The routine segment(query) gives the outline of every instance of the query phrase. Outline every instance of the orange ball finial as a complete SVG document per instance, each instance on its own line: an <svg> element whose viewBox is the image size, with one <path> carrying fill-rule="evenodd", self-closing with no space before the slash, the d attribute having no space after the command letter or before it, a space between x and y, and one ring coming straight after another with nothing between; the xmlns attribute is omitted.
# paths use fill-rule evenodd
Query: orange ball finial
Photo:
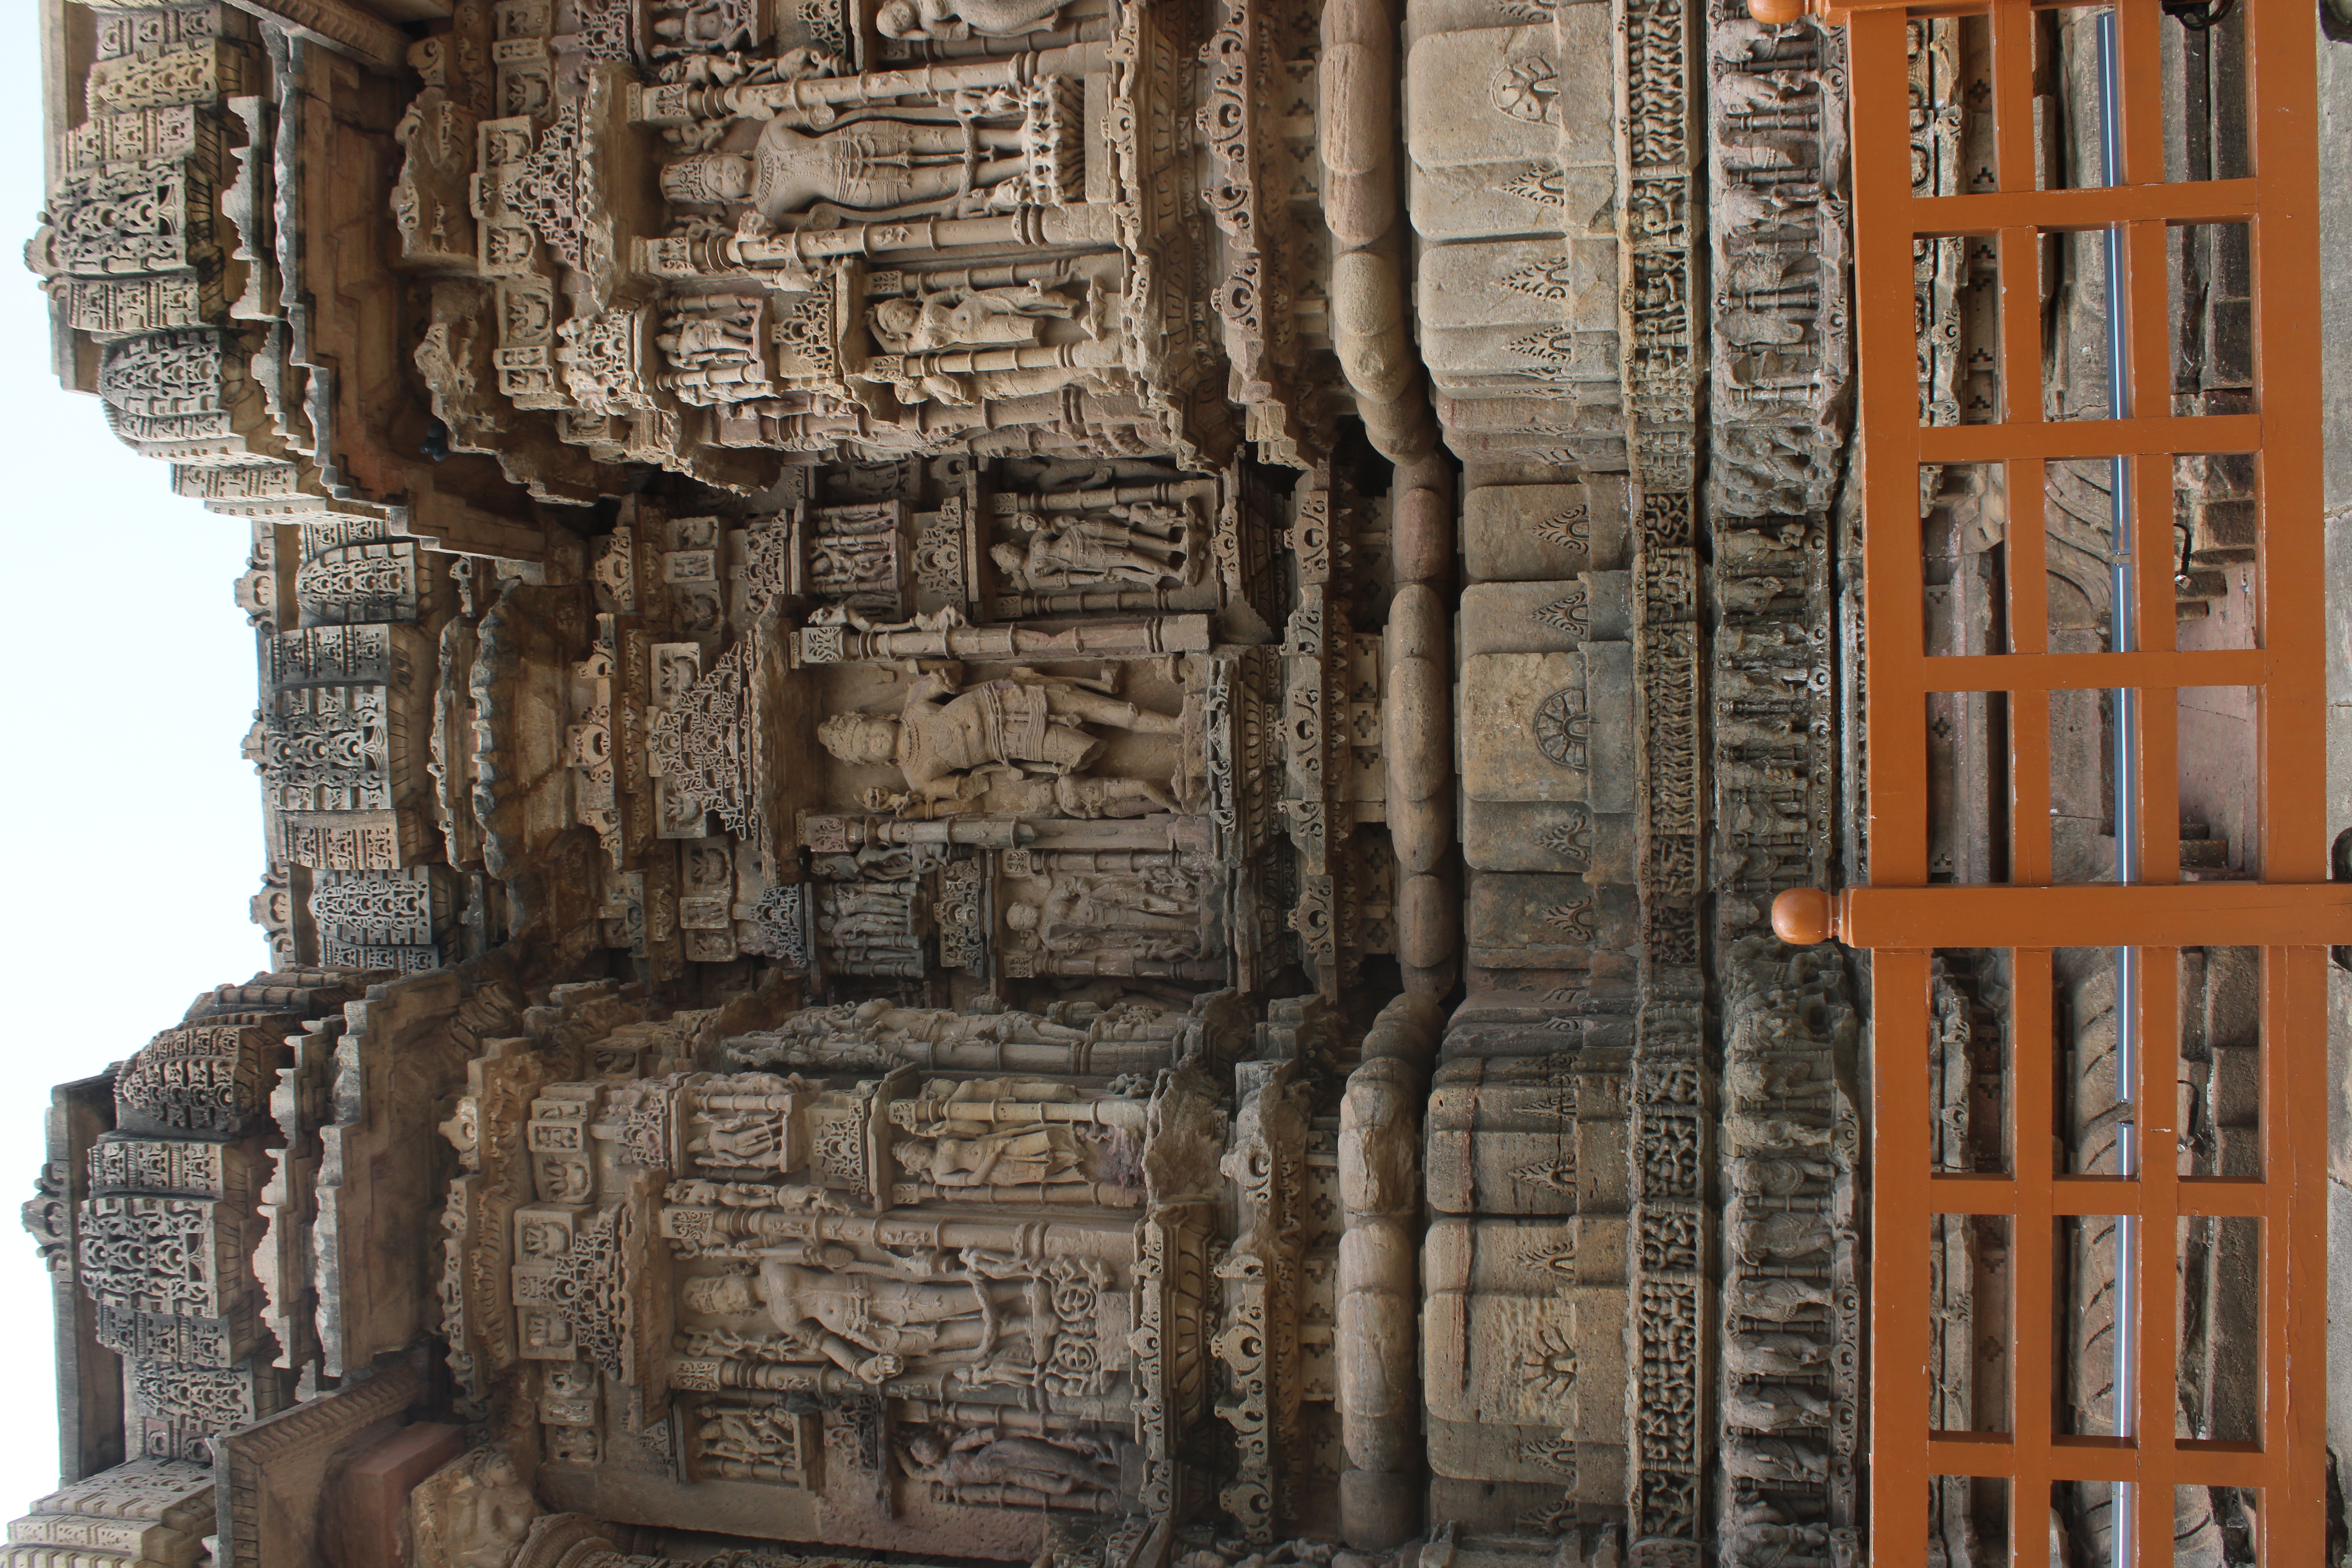
<svg viewBox="0 0 2352 1568"><path fill-rule="evenodd" d="M1774 900L1771 910L1771 922L1774 932L1783 942L1800 946L1816 945L1830 939L1834 928L1834 907L1831 895L1818 889L1801 888L1784 890Z"/></svg>
<svg viewBox="0 0 2352 1568"><path fill-rule="evenodd" d="M1782 26L1801 19L1806 13L1807 6L1803 0L1748 0L1748 8L1755 22L1767 26Z"/></svg>

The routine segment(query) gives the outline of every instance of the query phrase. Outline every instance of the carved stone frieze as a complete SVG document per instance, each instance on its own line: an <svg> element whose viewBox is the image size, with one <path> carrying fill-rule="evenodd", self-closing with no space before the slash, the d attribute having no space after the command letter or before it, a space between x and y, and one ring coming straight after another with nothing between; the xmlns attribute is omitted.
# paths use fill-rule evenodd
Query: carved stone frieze
<svg viewBox="0 0 2352 1568"><path fill-rule="evenodd" d="M1790 1542L1816 1542L1831 1560L1860 1559L1863 1273L1856 1208L1860 1126L1850 1084L1858 1027L1841 959L1832 952L1787 953L1768 938L1746 938L1729 951L1723 1089L1724 1254L1717 1506L1727 1563L1767 1564Z"/></svg>

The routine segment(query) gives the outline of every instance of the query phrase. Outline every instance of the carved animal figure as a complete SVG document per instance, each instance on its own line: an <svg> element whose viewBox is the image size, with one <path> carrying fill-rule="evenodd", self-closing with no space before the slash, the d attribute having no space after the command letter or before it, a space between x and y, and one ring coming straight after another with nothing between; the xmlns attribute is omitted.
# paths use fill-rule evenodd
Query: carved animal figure
<svg viewBox="0 0 2352 1568"><path fill-rule="evenodd" d="M1734 1186L1744 1194L1790 1197L1804 1192L1811 1182L1827 1183L1836 1178L1836 1167L1829 1162L1794 1157L1740 1156L1729 1163Z"/></svg>
<svg viewBox="0 0 2352 1568"><path fill-rule="evenodd" d="M1759 1377L1800 1375L1826 1362L1830 1353L1827 1342L1801 1333L1736 1333L1727 1337L1725 1358L1727 1370L1736 1374Z"/></svg>
<svg viewBox="0 0 2352 1568"><path fill-rule="evenodd" d="M1735 1252L1743 1262L1755 1265L1808 1258L1829 1248L1834 1237L1828 1220L1821 1215L1784 1211L1775 1211L1743 1216L1736 1231Z"/></svg>
<svg viewBox="0 0 2352 1568"><path fill-rule="evenodd" d="M843 1006L804 1010L791 1022L814 1027L847 1021L853 1033L861 1026L867 1037L886 1045L941 1044L961 1041L993 1044L1042 1044L1074 1043L1086 1039L1087 1031L1016 1010L964 1016L950 1009L903 1007L877 998L850 1007Z"/></svg>
<svg viewBox="0 0 2352 1568"><path fill-rule="evenodd" d="M1744 1054L1733 1056L1727 1068L1727 1087L1738 1100L1748 1105L1780 1111L1830 1109L1834 1099L1834 1084L1814 1077L1811 1064L1802 1059L1771 1059Z"/></svg>
<svg viewBox="0 0 2352 1568"><path fill-rule="evenodd" d="M1781 1384L1740 1386L1727 1395L1724 1407L1727 1418L1736 1425L1764 1432L1778 1432L1793 1427L1827 1426L1832 1412L1828 1401L1802 1386Z"/></svg>
<svg viewBox="0 0 2352 1568"><path fill-rule="evenodd" d="M1813 1149L1828 1149L1832 1140L1832 1131L1825 1118L1800 1116L1757 1116L1737 1111L1726 1120L1726 1132L1732 1148L1738 1151Z"/></svg>
<svg viewBox="0 0 2352 1568"><path fill-rule="evenodd" d="M1827 1283L1790 1277L1743 1278L1733 1289L1733 1310L1749 1317L1785 1323L1806 1307L1829 1305L1831 1292Z"/></svg>
<svg viewBox="0 0 2352 1568"><path fill-rule="evenodd" d="M1758 1568L1832 1568L1832 1559L1829 1551L1829 1531L1825 1526L1748 1523L1735 1527L1727 1539L1733 1551L1727 1560Z"/></svg>
<svg viewBox="0 0 2352 1568"><path fill-rule="evenodd" d="M1818 1446L1794 1439L1777 1437L1759 1437L1736 1434L1727 1438L1722 1451L1726 1472L1733 1477L1766 1483L1817 1484L1827 1479L1827 1455Z"/></svg>

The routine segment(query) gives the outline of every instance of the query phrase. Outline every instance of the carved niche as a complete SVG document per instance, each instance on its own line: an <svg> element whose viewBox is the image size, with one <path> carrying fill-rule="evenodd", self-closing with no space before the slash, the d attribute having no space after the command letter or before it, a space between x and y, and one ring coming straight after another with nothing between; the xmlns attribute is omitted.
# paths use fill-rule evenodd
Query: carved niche
<svg viewBox="0 0 2352 1568"><path fill-rule="evenodd" d="M877 1076L837 1077L858 1049L838 1035L849 1008L796 1016L785 1036L739 1041L737 1055L792 1058L794 1074L708 1072L529 1086L493 1112L488 1072L474 1088L479 1107L457 1136L478 1171L452 1198L453 1280L444 1304L473 1377L519 1367L542 1436L541 1494L559 1500L597 1467L636 1473L654 1514L688 1526L820 1510L827 1540L844 1545L1013 1550L1055 1515L1121 1515L1135 1508L1169 1438L1137 1442L1133 1408L1168 1370L1146 1360L1170 1304L1143 1229L1154 1100L1142 1079L1033 1076L1020 1061L1101 1069L1055 1037L1086 1033L1013 1013L989 1019L881 1008L865 1010L872 1032L944 1030L923 1054L938 1066L882 1065ZM965 1034L1001 1070L958 1070ZM1187 1222L1172 1208L1155 1224L1153 1248Z"/></svg>

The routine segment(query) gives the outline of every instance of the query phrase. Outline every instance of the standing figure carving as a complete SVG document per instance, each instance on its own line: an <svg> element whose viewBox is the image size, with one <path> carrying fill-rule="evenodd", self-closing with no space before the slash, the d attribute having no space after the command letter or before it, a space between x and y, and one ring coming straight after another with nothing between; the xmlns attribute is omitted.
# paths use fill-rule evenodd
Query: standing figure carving
<svg viewBox="0 0 2352 1568"><path fill-rule="evenodd" d="M1014 36L1051 25L1066 0L887 0L876 13L876 28L886 37L900 40L962 41L975 33L998 37Z"/></svg>
<svg viewBox="0 0 2352 1568"><path fill-rule="evenodd" d="M969 1363L985 1360L1027 1311L1020 1301L999 1302L984 1279L969 1273L952 1281L907 1280L854 1262L823 1269L792 1260L797 1253L765 1255L754 1274L730 1273L689 1280L683 1296L688 1309L719 1318L764 1315L775 1330L866 1383L877 1384L900 1374L912 1363L932 1357Z"/></svg>
<svg viewBox="0 0 2352 1568"><path fill-rule="evenodd" d="M1082 727L1087 722L1144 733L1176 733L1181 721L1108 695L1110 682L1045 677L1025 669L962 691L958 666L938 667L917 680L897 719L843 713L825 720L817 734L827 750L845 763L897 765L917 799L939 801L975 799L994 776L1069 775L1080 773L1099 758L1106 743ZM1177 810L1175 798L1159 784L1136 781L1137 792L1166 810Z"/></svg>
<svg viewBox="0 0 2352 1568"><path fill-rule="evenodd" d="M1103 1444L1076 1434L1058 1434L1052 1438L1004 1434L996 1427L977 1427L950 1436L926 1429L907 1439L900 1455L908 1475L939 1486L957 1501L1041 1504L1044 1499L1111 1493L1118 1487L1118 1465Z"/></svg>
<svg viewBox="0 0 2352 1568"><path fill-rule="evenodd" d="M1005 1201L1047 1201L1057 1196L1128 1207L1140 1199L1137 1178L1146 1109L1137 1101L1115 1098L1089 1100L1070 1086L1047 1080L1007 1079L929 1082L919 1099L895 1100L889 1108L890 1121L908 1134L893 1145L893 1158L904 1177L949 1192L1002 1195Z"/></svg>
<svg viewBox="0 0 2352 1568"><path fill-rule="evenodd" d="M947 289L917 299L891 298L876 302L870 312L871 328L878 342L888 352L899 353L1038 343L1041 320L1072 320L1082 307L1079 300L1061 289L1034 279L1024 287Z"/></svg>
<svg viewBox="0 0 2352 1568"><path fill-rule="evenodd" d="M1171 960L1205 957L1206 948L1199 894L1179 872L1169 873L1173 884L1156 885L1137 875L1076 872L1056 869L1043 904L1015 903L1004 912L1008 927L1032 939L1046 952L1066 957L1109 952L1127 952L1144 958Z"/></svg>
<svg viewBox="0 0 2352 1568"><path fill-rule="evenodd" d="M916 123L877 115L850 115L824 133L810 135L774 120L764 125L750 153L698 153L665 164L661 177L664 195L676 203L748 206L756 216L751 229L782 225L822 202L870 217L908 216L968 205L983 205L990 188L1003 181L1017 183L1026 167L1015 125Z"/></svg>
<svg viewBox="0 0 2352 1568"><path fill-rule="evenodd" d="M1024 513L1013 521L1029 534L1027 543L1000 542L992 547L991 555L1009 581L1023 591L1041 592L1118 584L1147 587L1185 581L1191 566L1183 543L1183 515L1176 508L1141 504L1114 507L1107 513L1051 518Z"/></svg>

